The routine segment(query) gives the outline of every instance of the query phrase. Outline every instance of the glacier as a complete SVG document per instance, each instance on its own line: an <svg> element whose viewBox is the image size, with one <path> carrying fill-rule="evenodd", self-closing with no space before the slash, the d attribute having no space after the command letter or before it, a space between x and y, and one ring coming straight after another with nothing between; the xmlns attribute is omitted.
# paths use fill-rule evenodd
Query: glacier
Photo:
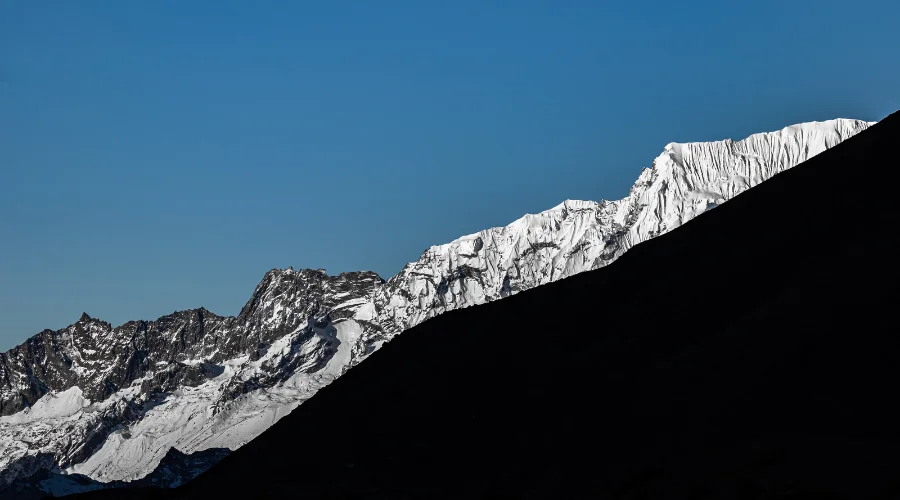
<svg viewBox="0 0 900 500"><path fill-rule="evenodd" d="M223 318L203 309L177 312L154 321L131 322L116 328L86 314L70 327L57 331L45 330L0 357L0 486L46 469L63 474L82 474L100 482L135 481L150 474L173 448L184 455L216 448L238 449L347 370L366 359L401 332L444 312L497 300L531 288L608 265L637 244L674 229L747 190L865 130L875 122L837 119L793 125L778 131L751 135L744 140L669 144L639 176L626 197L612 201L567 200L544 212L526 215L504 227L491 228L430 248L387 281L367 271L330 276L322 270L272 269L264 277L238 316Z"/></svg>

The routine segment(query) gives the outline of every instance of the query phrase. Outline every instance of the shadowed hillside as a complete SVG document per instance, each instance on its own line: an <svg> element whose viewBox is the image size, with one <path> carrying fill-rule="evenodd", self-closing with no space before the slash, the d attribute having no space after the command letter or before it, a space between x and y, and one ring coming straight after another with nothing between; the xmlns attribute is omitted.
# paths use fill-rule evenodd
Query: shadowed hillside
<svg viewBox="0 0 900 500"><path fill-rule="evenodd" d="M900 115L894 114L865 132L743 194L669 233L635 247L613 264L492 303L445 314L408 331L193 482L176 490L139 493L154 498L522 498L703 499L900 498L900 408L894 391L900 376L900 338L895 309L900 293L900 222L896 188L900 185ZM80 498L130 498L121 490L76 496Z"/></svg>

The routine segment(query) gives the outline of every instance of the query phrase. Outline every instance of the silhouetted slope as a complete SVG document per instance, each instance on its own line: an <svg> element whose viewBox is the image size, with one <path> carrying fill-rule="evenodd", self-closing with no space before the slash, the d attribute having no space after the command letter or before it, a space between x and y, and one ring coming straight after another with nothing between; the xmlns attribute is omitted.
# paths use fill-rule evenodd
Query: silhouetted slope
<svg viewBox="0 0 900 500"><path fill-rule="evenodd" d="M900 184L900 117L896 113L863 133L668 233L634 248L610 266L527 291L504 300L442 315L408 331L190 484L158 495L182 498L352 497L359 498L563 498L582 495L603 498L900 498L900 411L895 390L900 370L900 338L895 309L900 294L897 189Z"/></svg>

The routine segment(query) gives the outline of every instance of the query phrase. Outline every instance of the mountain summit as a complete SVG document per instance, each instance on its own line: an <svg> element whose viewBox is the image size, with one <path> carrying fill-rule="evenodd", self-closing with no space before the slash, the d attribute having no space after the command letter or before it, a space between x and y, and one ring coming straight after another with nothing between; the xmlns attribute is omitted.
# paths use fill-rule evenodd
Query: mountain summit
<svg viewBox="0 0 900 500"><path fill-rule="evenodd" d="M668 233L634 248L612 265L532 289L486 305L454 311L414 327L252 441L182 488L157 492L150 498L503 498L702 499L898 499L900 403L893 396L900 353L894 310L900 294L899 206L893 194L900 179L896 152L900 130L900 114L895 114L865 132Z"/></svg>
<svg viewBox="0 0 900 500"><path fill-rule="evenodd" d="M137 480L151 473L172 448L186 456L207 449L238 449L400 333L444 312L505 298L526 290L607 265L641 242L664 234L760 183L815 156L870 127L873 123L841 119L790 126L777 132L755 134L741 141L671 144L640 175L626 198L614 201L566 201L547 211L525 216L505 227L488 229L426 250L421 257L386 282L372 272L356 272L330 276L322 270L270 270L237 317L220 317L202 308L176 312L153 321L133 321L117 327L84 314L75 324L58 331L45 330L0 357L0 487L45 469L61 473L78 473L100 482ZM193 475L199 469L185 466Z"/></svg>

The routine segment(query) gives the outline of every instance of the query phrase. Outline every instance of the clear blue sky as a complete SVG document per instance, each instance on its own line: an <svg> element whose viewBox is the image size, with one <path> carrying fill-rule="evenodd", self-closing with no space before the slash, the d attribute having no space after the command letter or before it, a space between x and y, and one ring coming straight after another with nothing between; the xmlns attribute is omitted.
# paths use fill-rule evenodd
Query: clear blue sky
<svg viewBox="0 0 900 500"><path fill-rule="evenodd" d="M221 314L236 314L266 270L275 267L324 267L331 273L369 268L388 278L429 246L556 205L564 199L619 198L667 142L736 138L802 121L847 117L877 120L900 107L900 2L811 0L735 2L707 1L374 1L284 2L246 1L10 1L0 2L0 349L7 349L44 328L61 328L77 320L82 310L116 324L201 306Z"/></svg>

